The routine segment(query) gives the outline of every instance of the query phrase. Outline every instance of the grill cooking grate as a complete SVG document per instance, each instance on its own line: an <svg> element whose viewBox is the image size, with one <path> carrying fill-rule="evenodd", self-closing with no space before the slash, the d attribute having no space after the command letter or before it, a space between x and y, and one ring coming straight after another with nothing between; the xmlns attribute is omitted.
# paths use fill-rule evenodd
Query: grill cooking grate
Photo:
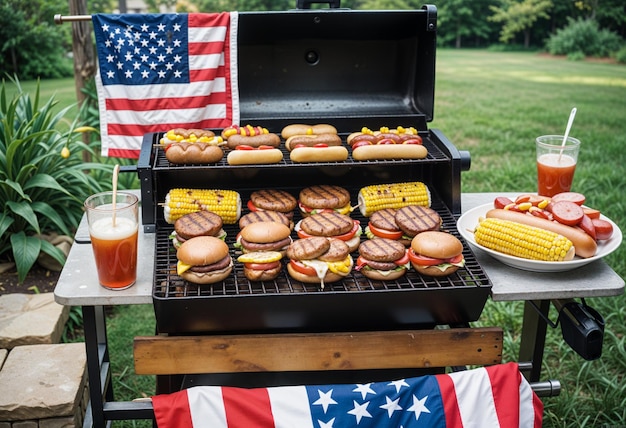
<svg viewBox="0 0 626 428"><path fill-rule="evenodd" d="M237 225L225 225L227 240L234 263L233 273L224 281L213 285L196 285L181 279L176 273L176 253L169 238L173 226L159 228L156 235L155 280L153 298L158 299L174 299L179 298L204 299L221 298L231 296L289 294L298 295L325 293L367 293L390 292L397 290L423 290L447 288L451 289L483 287L491 287L489 280L466 243L464 242L465 267L450 276L438 278L422 276L412 269L403 277L393 281L373 281L354 271L341 282L328 284L321 291L317 284L306 284L292 279L287 272L286 267L287 260L283 260L283 268L278 278L272 281L252 282L245 278L242 265L235 261L238 254L232 246L239 229ZM455 219L443 204L433 195L432 207L441 215L443 222L442 230L448 231L463 240L457 232ZM355 210L352 217L360 221L364 228L368 221ZM354 260L358 254L353 254ZM296 238L295 232L291 235ZM244 201L248 200L242 195ZM363 239L368 239L363 235Z"/></svg>

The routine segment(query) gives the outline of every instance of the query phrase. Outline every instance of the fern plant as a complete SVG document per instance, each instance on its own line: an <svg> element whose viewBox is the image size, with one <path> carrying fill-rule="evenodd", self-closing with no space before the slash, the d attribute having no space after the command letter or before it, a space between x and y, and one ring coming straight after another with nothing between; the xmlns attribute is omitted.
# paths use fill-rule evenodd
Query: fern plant
<svg viewBox="0 0 626 428"><path fill-rule="evenodd" d="M16 266L19 281L23 282L41 252L48 254L63 265L66 258L61 251L41 237L42 233L55 232L72 236L82 216L83 211L82 204L88 195L102 190L100 183L91 177L89 172L101 170L112 171L112 166L95 163L83 163L82 152L93 150L81 140L81 132L91 131L96 129L80 126L78 119L68 120L64 118L73 106L69 106L55 113L56 100L52 97L44 103L39 100L39 84L32 100L30 95L23 92L18 80L10 79L17 87L17 94L8 100L5 80L0 91L0 204L2 208L0 219L0 259L13 261Z"/></svg>

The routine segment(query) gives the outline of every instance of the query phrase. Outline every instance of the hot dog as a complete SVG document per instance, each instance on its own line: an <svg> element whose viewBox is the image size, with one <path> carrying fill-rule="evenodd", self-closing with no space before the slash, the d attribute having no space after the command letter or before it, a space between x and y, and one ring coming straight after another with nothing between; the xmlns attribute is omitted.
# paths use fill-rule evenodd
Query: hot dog
<svg viewBox="0 0 626 428"><path fill-rule="evenodd" d="M353 159L358 160L408 159L422 159L426 157L429 151L422 145L416 144L389 144L387 145L364 145L353 149L352 154Z"/></svg>
<svg viewBox="0 0 626 428"><path fill-rule="evenodd" d="M312 135L298 135L292 136L287 139L285 143L285 147L290 151L294 148L299 145L303 145L308 147L312 147L318 144L324 144L327 146L341 146L342 142L341 138L336 134L314 134Z"/></svg>
<svg viewBox="0 0 626 428"><path fill-rule="evenodd" d="M227 127L222 130L221 135L224 140L229 140L227 139L234 135L251 136L260 135L264 133L269 133L269 131L263 127L247 125L243 126L236 125L232 125Z"/></svg>
<svg viewBox="0 0 626 428"><path fill-rule="evenodd" d="M348 150L342 146L332 146L330 147L302 147L294 148L290 153L290 158L293 162L300 163L321 162L344 161L348 158Z"/></svg>
<svg viewBox="0 0 626 428"><path fill-rule="evenodd" d="M274 133L265 133L257 135L249 136L238 135L238 134L230 136L227 141L227 144L229 148L233 149L240 145L246 145L254 147L258 147L263 145L275 147L275 148L279 147L281 141L279 136Z"/></svg>
<svg viewBox="0 0 626 428"><path fill-rule="evenodd" d="M168 131L164 134L160 141L161 144L168 145L177 142L191 142L189 143L201 142L216 145L220 145L224 143L224 140L220 137L216 137L213 131L201 129L194 129L176 128Z"/></svg>
<svg viewBox="0 0 626 428"><path fill-rule="evenodd" d="M204 143L195 143L182 142L178 143L172 143L167 146L165 150L165 155L169 162L176 164L205 164L217 162L223 158L224 152L220 147Z"/></svg>
<svg viewBox="0 0 626 428"><path fill-rule="evenodd" d="M330 134L337 134L337 130L334 126L326 124L306 125L308 124L293 124L284 127L281 133L282 138L286 140L291 136L300 135Z"/></svg>
<svg viewBox="0 0 626 428"><path fill-rule="evenodd" d="M486 218L498 218L513 221L524 224L537 227L557 233L571 240L574 245L576 255L583 258L588 258L594 256L597 250L597 242L580 228L568 226L560 223L524 213L501 209L492 209L486 213Z"/></svg>
<svg viewBox="0 0 626 428"><path fill-rule="evenodd" d="M283 159L283 155L280 149L268 147L255 148L251 147L249 149L241 150L233 150L227 154L227 161L229 165L265 164L279 163Z"/></svg>

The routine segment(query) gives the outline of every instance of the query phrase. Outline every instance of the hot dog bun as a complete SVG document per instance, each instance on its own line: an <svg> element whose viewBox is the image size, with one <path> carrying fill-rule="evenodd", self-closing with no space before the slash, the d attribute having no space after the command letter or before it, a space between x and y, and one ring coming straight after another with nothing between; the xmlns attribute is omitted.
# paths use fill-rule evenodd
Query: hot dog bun
<svg viewBox="0 0 626 428"><path fill-rule="evenodd" d="M290 151L294 149L296 146L301 144L308 147L312 147L318 144L325 144L328 146L342 146L342 141L340 135L327 133L327 134L299 135L292 136L287 139L285 143L285 147Z"/></svg>
<svg viewBox="0 0 626 428"><path fill-rule="evenodd" d="M372 160L395 159L422 159L426 157L429 151L422 145L416 144L387 144L385 145L366 145L353 149L352 156L356 160Z"/></svg>
<svg viewBox="0 0 626 428"><path fill-rule="evenodd" d="M282 150L276 149L263 149L241 150L233 150L227 154L227 161L229 165L263 164L279 163L283 158Z"/></svg>
<svg viewBox="0 0 626 428"><path fill-rule="evenodd" d="M179 143L171 143L165 150L165 155L169 162L176 164L205 164L217 162L223 158L224 152L220 147L204 143L195 143L181 142Z"/></svg>
<svg viewBox="0 0 626 428"><path fill-rule="evenodd" d="M321 162L344 161L348 158L348 150L342 146L333 146L331 147L301 147L293 149L290 153L290 159L294 162L298 163Z"/></svg>
<svg viewBox="0 0 626 428"><path fill-rule="evenodd" d="M275 147L279 147L281 141L279 135L272 133L264 133L264 134L249 136L245 136L236 134L229 137L227 141L228 148L234 149L239 145L248 145L254 147L258 147L264 145Z"/></svg>
<svg viewBox="0 0 626 428"><path fill-rule="evenodd" d="M501 209L492 209L486 213L486 218L496 218L513 221L524 224L552 231L561 235L571 240L574 245L576 255L583 258L588 258L594 256L597 250L597 244L593 238L581 229L569 226L556 222L524 213Z"/></svg>
<svg viewBox="0 0 626 428"><path fill-rule="evenodd" d="M337 134L337 130L334 126L326 124L306 125L308 124L292 124L284 127L281 133L282 138L286 140L291 136L300 135L328 134Z"/></svg>

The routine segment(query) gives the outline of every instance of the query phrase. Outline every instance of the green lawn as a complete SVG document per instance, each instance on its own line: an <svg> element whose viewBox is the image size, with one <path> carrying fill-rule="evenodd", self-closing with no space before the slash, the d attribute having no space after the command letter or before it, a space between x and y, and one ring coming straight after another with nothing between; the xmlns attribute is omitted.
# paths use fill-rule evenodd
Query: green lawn
<svg viewBox="0 0 626 428"><path fill-rule="evenodd" d="M465 192L498 191L530 191L535 189L534 138L539 135L563 133L571 108L577 107L578 112L571 134L583 142L573 188L587 196L589 205L599 209L623 228L626 222L624 163L626 156L626 66L585 61L574 62L533 53L495 53L482 50L438 50L435 101L435 117L430 126L441 130L459 149L471 151L471 170L462 173L462 187ZM583 360L562 341L560 329L549 329L542 377L557 379L563 384L560 397L545 398L544 427L595 427L626 426L626 296L588 300L605 318L607 323L602 358L589 362ZM132 375L132 357L129 353L134 335L154 333L154 321L151 306L116 307L110 323L109 335L114 338L111 351L117 399L130 399L153 393L153 379ZM502 326L505 331L505 361L513 361L518 352L522 309L522 302L496 303L489 301L478 324ZM73 81L41 82L46 92L73 99ZM626 251L623 246L606 259L622 278L626 277ZM134 426L131 422L119 423L113 426Z"/></svg>

